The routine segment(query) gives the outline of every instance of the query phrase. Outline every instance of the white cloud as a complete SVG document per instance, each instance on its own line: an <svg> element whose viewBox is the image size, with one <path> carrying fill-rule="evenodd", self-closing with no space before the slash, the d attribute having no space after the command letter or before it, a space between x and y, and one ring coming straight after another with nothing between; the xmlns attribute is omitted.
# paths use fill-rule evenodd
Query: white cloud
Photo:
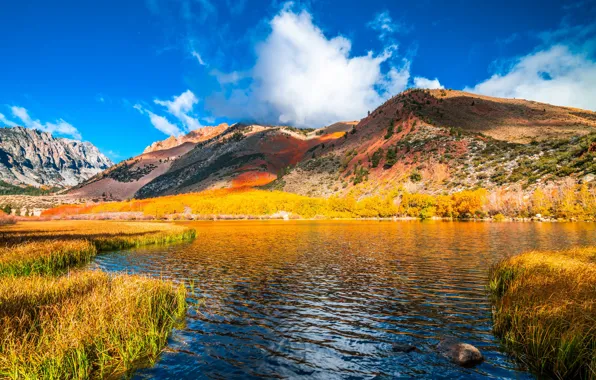
<svg viewBox="0 0 596 380"><path fill-rule="evenodd" d="M204 117L203 119L206 123L213 124L215 123L216 119L215 117L209 116L208 117Z"/></svg>
<svg viewBox="0 0 596 380"><path fill-rule="evenodd" d="M392 67L387 74L385 78L381 81L381 86L387 94L394 95L403 91L408 85L410 77L410 62L404 59L401 68Z"/></svg>
<svg viewBox="0 0 596 380"><path fill-rule="evenodd" d="M388 46L382 54L376 55L371 52L362 56L350 57L351 41L342 36L327 38L313 22L311 15L307 11L294 12L287 6L270 21L271 32L267 38L256 47L257 61L250 73L252 84L247 88L234 88L226 100L216 99L214 104L216 111L225 112L228 117L240 116L269 122L314 127L325 125L340 120L358 119L366 115L367 111L376 108L387 98L406 89L409 77L409 62L402 59L398 68L391 63L395 60L396 45ZM390 67L383 72L381 66L384 62Z"/></svg>
<svg viewBox="0 0 596 380"><path fill-rule="evenodd" d="M62 119L57 119L56 123L52 123L48 122L45 125L46 131L52 133L57 133L65 135L68 135L80 140L82 136L75 127L71 124L67 122Z"/></svg>
<svg viewBox="0 0 596 380"><path fill-rule="evenodd" d="M17 123L16 123L12 121L7 119L4 115L0 113L0 123L1 123L5 126L10 126L12 127L17 126Z"/></svg>
<svg viewBox="0 0 596 380"><path fill-rule="evenodd" d="M188 129L193 130L200 128L201 126L200 122L195 118L189 115L196 103L198 103L198 99L191 90L187 90L180 95L173 97L173 100L161 100L155 99L153 103L166 107L168 113L172 115L182 122Z"/></svg>
<svg viewBox="0 0 596 380"><path fill-rule="evenodd" d="M25 125L28 126L32 124L32 120L28 114L28 112L25 108L16 106L11 106L11 110L14 116L22 120Z"/></svg>
<svg viewBox="0 0 596 380"><path fill-rule="evenodd" d="M368 26L377 31L380 32L380 37L383 38L389 34L391 34L396 31L397 25L394 24L392 19L388 11L382 11L384 12L377 13L375 17L372 21L368 23Z"/></svg>
<svg viewBox="0 0 596 380"><path fill-rule="evenodd" d="M596 63L586 55L572 52L568 46L562 45L555 45L549 48L521 57L505 72L497 73L488 79L472 87L468 87L464 90L486 95L510 98L523 98L563 106L577 107L596 111Z"/></svg>
<svg viewBox="0 0 596 380"><path fill-rule="evenodd" d="M182 134L182 131L175 125L169 122L165 117L157 115L149 110L145 109L139 104L135 104L134 108L138 110L140 113L148 115L153 126L165 134L172 136L178 136Z"/></svg>
<svg viewBox="0 0 596 380"><path fill-rule="evenodd" d="M216 69L212 69L209 75L215 76L219 83L224 85L229 84L235 84L251 75L247 72L235 71L228 73L224 73Z"/></svg>
<svg viewBox="0 0 596 380"><path fill-rule="evenodd" d="M414 87L424 89L441 89L445 88L442 86L437 78L433 79L432 80L427 78L421 77L415 77L414 80Z"/></svg>
<svg viewBox="0 0 596 380"><path fill-rule="evenodd" d="M194 49L191 53L191 55L195 58L196 58L200 65L206 66L206 64L203 60L200 54L195 50Z"/></svg>
<svg viewBox="0 0 596 380"><path fill-rule="evenodd" d="M76 139L81 139L81 135L77 129L71 124L60 118L54 123L50 122L42 123L37 119L35 120L31 118L26 108L16 106L12 106L11 109L13 116L21 120L26 127L36 129L54 134L58 134L70 136Z"/></svg>
<svg viewBox="0 0 596 380"><path fill-rule="evenodd" d="M392 35L396 33L406 33L410 31L411 27L399 22L395 22L388 11L384 11L376 14L374 19L366 25L379 33L379 38L382 40L388 39Z"/></svg>

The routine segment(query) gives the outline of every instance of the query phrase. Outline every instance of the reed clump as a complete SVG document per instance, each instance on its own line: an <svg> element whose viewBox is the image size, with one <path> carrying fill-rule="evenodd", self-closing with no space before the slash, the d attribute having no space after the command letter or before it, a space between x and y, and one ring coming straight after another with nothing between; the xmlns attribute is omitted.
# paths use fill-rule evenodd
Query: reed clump
<svg viewBox="0 0 596 380"><path fill-rule="evenodd" d="M1 240L5 242L5 246L0 248L0 276L23 276L35 274L50 275L55 275L63 273L69 268L89 262L99 252L131 248L151 244L164 244L182 241L189 241L195 239L196 231L185 227L162 223L144 223L81 221L55 221L51 222L25 222L3 230L0 234Z"/></svg>
<svg viewBox="0 0 596 380"><path fill-rule="evenodd" d="M491 267L489 289L494 306L493 317L495 333L501 338L504 345L514 353L519 359L539 375L557 378L571 378L596 379L596 247L549 252L530 251L504 260Z"/></svg>
<svg viewBox="0 0 596 380"><path fill-rule="evenodd" d="M96 255L97 250L94 244L86 240L78 239L76 240L34 242L26 243L11 247L0 248L0 276L25 276L35 274L58 274L73 266L89 262Z"/></svg>
<svg viewBox="0 0 596 380"><path fill-rule="evenodd" d="M165 344L171 330L184 314L186 306L184 285L175 285L171 282L130 275L111 275L98 271L73 271L67 276L55 277L34 275L26 277L0 277L0 377L18 379L104 378L117 376L133 370L141 360L154 360Z"/></svg>

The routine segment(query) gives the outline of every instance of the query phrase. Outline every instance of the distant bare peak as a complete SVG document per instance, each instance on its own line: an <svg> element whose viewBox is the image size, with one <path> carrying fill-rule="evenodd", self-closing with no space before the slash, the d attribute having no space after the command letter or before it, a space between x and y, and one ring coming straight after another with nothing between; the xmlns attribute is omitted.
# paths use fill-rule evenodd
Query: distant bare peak
<svg viewBox="0 0 596 380"><path fill-rule="evenodd" d="M56 138L50 133L23 127L22 126L0 128L0 180L13 184L24 184L36 186L52 186L63 187L76 185L109 167L114 164L91 143L65 138Z"/></svg>

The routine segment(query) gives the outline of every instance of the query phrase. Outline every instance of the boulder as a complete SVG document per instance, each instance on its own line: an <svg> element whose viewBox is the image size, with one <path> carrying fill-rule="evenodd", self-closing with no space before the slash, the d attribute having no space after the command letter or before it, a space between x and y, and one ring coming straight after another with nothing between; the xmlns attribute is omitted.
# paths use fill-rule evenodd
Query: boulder
<svg viewBox="0 0 596 380"><path fill-rule="evenodd" d="M400 352L409 353L417 350L418 349L414 346L407 344L397 343L393 343L392 348L394 352Z"/></svg>
<svg viewBox="0 0 596 380"><path fill-rule="evenodd" d="M480 351L472 345L465 343L463 343L451 338L447 338L442 340L437 346L437 350L440 354L449 359L454 363L464 367L471 367L481 363L484 359Z"/></svg>

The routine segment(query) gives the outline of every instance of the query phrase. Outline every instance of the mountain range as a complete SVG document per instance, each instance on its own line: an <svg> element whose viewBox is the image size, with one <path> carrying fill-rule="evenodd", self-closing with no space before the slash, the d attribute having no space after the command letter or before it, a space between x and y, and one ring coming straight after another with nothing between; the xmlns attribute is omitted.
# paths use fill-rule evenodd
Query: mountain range
<svg viewBox="0 0 596 380"><path fill-rule="evenodd" d="M17 126L0 128L0 190L4 187L17 188L22 186L54 188L61 188L73 186L103 171L113 165L112 161L100 152L93 144L65 138L55 138L49 133Z"/></svg>
<svg viewBox="0 0 596 380"><path fill-rule="evenodd" d="M388 100L361 120L340 122L318 129L300 129L291 127L240 123L200 129L178 138L174 137L153 144L140 155L113 166L72 188L67 194L78 197L102 197L108 199L143 198L221 188L238 188L255 187L281 190L311 196L340 196L355 192L360 195L378 194L402 186L413 192L447 193L480 187L491 189L505 187L531 188L562 180L593 181L596 170L596 113L579 109L555 106L526 100L493 98L454 90L427 90L411 89Z"/></svg>

